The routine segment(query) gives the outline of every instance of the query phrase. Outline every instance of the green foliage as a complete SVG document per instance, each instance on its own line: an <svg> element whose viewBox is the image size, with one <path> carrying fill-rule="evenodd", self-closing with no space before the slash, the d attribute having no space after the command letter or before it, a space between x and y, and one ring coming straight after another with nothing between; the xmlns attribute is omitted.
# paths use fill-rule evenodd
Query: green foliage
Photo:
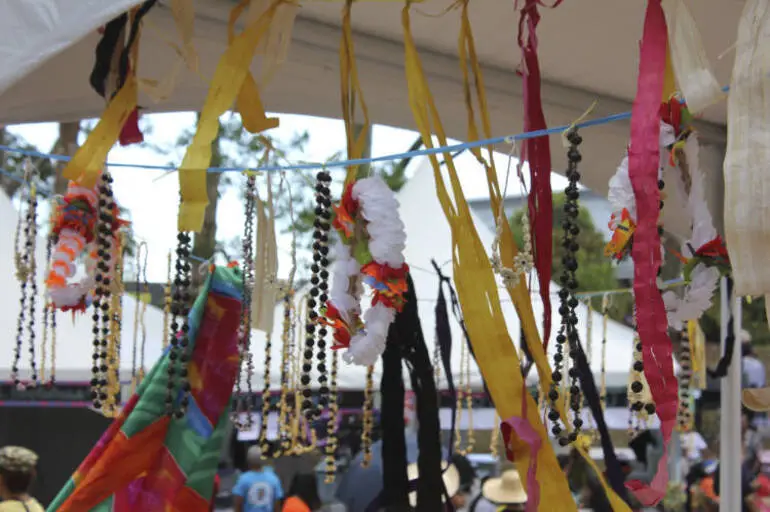
<svg viewBox="0 0 770 512"><path fill-rule="evenodd" d="M22 187L24 175L24 163L27 157L17 152L0 152L1 166L3 170L19 178L15 179L0 173L0 186L9 197L13 197ZM53 182L56 172L52 161L47 159L35 158L31 162L36 165L40 180L38 187L39 193L45 197L50 196L53 189ZM42 151L20 136L5 129L0 129L0 144L26 151Z"/></svg>
<svg viewBox="0 0 770 512"><path fill-rule="evenodd" d="M578 282L577 292L588 292L610 290L621 286L615 276L615 271L610 259L604 256L604 247L606 243L602 234L596 228L589 212L585 209L580 209L576 222L580 229L577 239L580 248L577 254L578 268L576 274L576 278ZM553 195L553 224L554 234L553 241L552 272L553 278L557 283L564 267L562 260L565 252L561 242L562 223L565 217L563 209L566 198L564 192ZM633 300L630 294L613 296L610 309L610 316L619 321L624 321L626 316L630 313ZM523 242L522 225L524 210L519 210L511 217L510 221L516 243L521 247ZM602 297L596 297L592 299L592 307L597 311L601 310Z"/></svg>

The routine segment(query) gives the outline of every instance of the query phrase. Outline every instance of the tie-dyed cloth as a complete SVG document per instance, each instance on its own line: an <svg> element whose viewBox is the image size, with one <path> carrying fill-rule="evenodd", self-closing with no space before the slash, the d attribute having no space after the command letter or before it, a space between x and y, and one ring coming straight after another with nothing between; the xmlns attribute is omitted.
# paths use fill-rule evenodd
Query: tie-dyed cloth
<svg viewBox="0 0 770 512"><path fill-rule="evenodd" d="M48 512L127 512L132 511L155 512L207 512L212 495L214 478L229 418L232 390L238 370L237 338L241 313L242 285L239 271L229 268L215 267L189 313L189 337L192 354L188 371L191 387L190 407L186 416L179 420L168 417L165 413L169 361L167 351L155 365L121 412L49 507Z"/></svg>

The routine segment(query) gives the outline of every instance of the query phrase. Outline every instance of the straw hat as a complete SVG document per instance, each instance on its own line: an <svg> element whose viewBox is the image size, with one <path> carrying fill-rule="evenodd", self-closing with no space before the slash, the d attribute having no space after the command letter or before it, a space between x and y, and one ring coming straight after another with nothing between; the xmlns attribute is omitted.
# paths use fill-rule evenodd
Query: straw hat
<svg viewBox="0 0 770 512"><path fill-rule="evenodd" d="M770 411L770 387L765 387L763 388L754 388L744 389L742 392L742 403L749 409L756 412L763 412Z"/></svg>
<svg viewBox="0 0 770 512"><path fill-rule="evenodd" d="M454 464L450 464L445 461L442 461L442 477L447 493L446 493L450 498L459 492L460 485L460 476L458 471ZM409 481L413 481L419 479L419 472L417 463L407 465L407 473ZM409 500L412 507L415 507L417 503L417 491L409 492ZM447 497L442 495L442 503Z"/></svg>
<svg viewBox="0 0 770 512"><path fill-rule="evenodd" d="M504 471L501 477L488 479L482 486L481 494L486 499L500 505L507 505L522 504L527 502L527 495L524 489L518 472L514 469Z"/></svg>

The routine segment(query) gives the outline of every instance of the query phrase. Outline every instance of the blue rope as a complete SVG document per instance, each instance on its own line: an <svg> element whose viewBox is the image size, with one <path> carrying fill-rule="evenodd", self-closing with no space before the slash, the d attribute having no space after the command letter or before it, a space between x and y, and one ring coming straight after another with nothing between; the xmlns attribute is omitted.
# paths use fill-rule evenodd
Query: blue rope
<svg viewBox="0 0 770 512"><path fill-rule="evenodd" d="M481 140L439 147L421 149L402 153L385 155L373 157L322 163L321 162L301 163L284 166L267 165L248 169L260 172L270 172L293 171L324 169L336 169L379 162L392 161L423 156L460 152L475 148L506 143L510 144L514 142L555 134L561 134L573 125L564 125L546 129L507 136L502 136ZM70 161L70 156L23 149L0 145L0 151L11 152L25 156L60 161ZM630 111L576 123L575 127L582 128L597 126L631 118ZM106 166L113 167L168 171L166 172L179 170L175 166L130 163L108 162ZM211 173L242 172L245 167L211 167L206 170Z"/></svg>
<svg viewBox="0 0 770 512"><path fill-rule="evenodd" d="M510 144L519 141L562 133L571 128L586 128L606 124L631 118L631 111L606 116L584 121L571 125L565 125L507 136L503 136L439 147L421 149L402 153L392 154L368 158L363 158L322 163L318 162L304 163L285 166L261 166L250 170L261 172L272 172L343 168L379 162L400 160L410 158L448 153L454 153L481 147L506 143ZM70 161L71 156L27 150L0 145L0 151L6 151L30 157L34 157L59 161ZM112 167L132 168L152 170L177 171L178 167L163 165L140 164L113 162L107 162L107 166ZM242 172L245 167L212 167L207 169L208 173ZM729 92L729 86L723 86L722 91Z"/></svg>

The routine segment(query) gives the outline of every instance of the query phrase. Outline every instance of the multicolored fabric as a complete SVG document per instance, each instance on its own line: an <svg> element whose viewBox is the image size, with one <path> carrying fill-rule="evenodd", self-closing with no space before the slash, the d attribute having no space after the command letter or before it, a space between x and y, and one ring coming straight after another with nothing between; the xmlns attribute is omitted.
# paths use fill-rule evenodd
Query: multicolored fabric
<svg viewBox="0 0 770 512"><path fill-rule="evenodd" d="M165 409L169 359L167 352L155 365L121 412L49 507L48 512L97 512L164 511L207 512L213 491L214 478L228 422L233 385L238 371L237 337L241 313L242 283L239 271L228 268L215 267L208 279L189 314L189 336L192 353L188 369L191 388L191 400L187 415L179 420L166 416Z"/></svg>

